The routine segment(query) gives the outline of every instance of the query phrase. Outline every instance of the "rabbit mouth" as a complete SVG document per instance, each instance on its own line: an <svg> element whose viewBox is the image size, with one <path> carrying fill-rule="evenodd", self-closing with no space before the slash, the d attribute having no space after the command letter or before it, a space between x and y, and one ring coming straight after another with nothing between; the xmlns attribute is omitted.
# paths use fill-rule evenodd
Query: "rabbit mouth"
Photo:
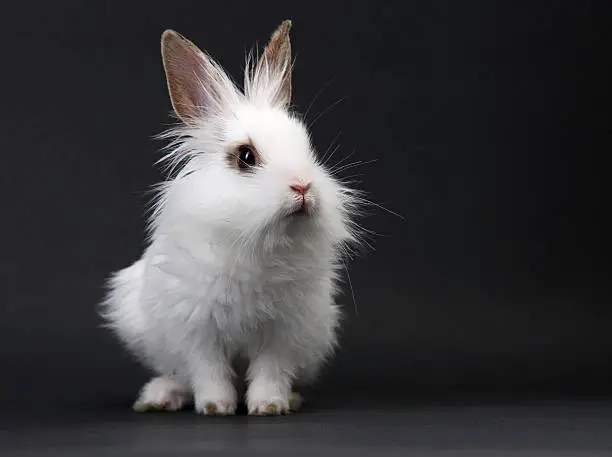
<svg viewBox="0 0 612 457"><path fill-rule="evenodd" d="M299 217L308 216L312 214L312 204L308 203L306 200L302 200L300 203L295 205L290 211L288 215L290 217Z"/></svg>
<svg viewBox="0 0 612 457"><path fill-rule="evenodd" d="M290 212L289 217L294 216L296 217L309 215L310 211L307 205L303 204L292 211Z"/></svg>

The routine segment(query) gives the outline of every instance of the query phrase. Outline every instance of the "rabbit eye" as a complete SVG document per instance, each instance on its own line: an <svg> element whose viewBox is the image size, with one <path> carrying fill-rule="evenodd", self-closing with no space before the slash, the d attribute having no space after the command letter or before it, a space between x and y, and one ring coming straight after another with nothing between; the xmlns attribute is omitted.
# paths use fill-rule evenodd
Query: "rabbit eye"
<svg viewBox="0 0 612 457"><path fill-rule="evenodd" d="M248 145L240 145L237 150L237 164L240 170L246 170L253 167L257 164L258 158L254 148Z"/></svg>

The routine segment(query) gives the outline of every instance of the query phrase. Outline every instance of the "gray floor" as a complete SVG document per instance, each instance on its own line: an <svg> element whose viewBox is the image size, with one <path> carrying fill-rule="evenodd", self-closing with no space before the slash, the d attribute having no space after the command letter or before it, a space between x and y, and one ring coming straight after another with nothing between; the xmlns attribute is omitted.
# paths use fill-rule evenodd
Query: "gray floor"
<svg viewBox="0 0 612 457"><path fill-rule="evenodd" d="M318 404L317 409L307 407L300 413L278 418L250 418L243 415L227 418L201 418L190 412L172 413L135 414L124 408L83 412L51 411L42 405L38 416L16 412L2 416L0 423L0 455L5 456L112 456L279 455L421 456L595 456L612 455L612 401L535 401L511 402L465 402L445 405L425 402L402 406L372 402L338 405L325 409L325 405Z"/></svg>

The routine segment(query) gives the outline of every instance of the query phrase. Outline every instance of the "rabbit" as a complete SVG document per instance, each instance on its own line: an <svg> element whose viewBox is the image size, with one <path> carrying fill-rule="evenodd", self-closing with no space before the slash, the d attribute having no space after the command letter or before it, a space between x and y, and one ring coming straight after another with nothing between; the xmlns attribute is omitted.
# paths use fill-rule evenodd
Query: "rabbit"
<svg viewBox="0 0 612 457"><path fill-rule="evenodd" d="M345 257L359 241L359 227L354 217L359 211L359 192L334 176L316 155L307 126L291 108L291 20L285 20L273 33L260 57L248 55L242 92L217 62L176 31L165 30L161 39L161 53L171 104L178 123L159 136L170 140L167 153L160 160L176 171L156 187L147 224L147 243L139 260L108 276L100 310L103 321L125 348L155 375L144 385L132 407L137 411L161 410L178 411L190 404L202 415L233 415L242 400L249 415L279 415L298 410L301 398L294 388L311 384L338 348L338 332L343 315L337 303ZM236 380L240 362L244 367L245 391L239 394Z"/></svg>

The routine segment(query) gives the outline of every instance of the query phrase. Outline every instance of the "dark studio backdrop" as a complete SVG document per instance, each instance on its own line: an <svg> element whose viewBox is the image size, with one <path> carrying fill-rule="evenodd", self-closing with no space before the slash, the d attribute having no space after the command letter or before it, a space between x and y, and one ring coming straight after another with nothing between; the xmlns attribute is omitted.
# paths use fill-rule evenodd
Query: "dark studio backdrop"
<svg viewBox="0 0 612 457"><path fill-rule="evenodd" d="M608 394L612 391L612 318L609 253L609 169L604 162L611 150L610 123L609 17L605 1L466 1L390 2L342 1L94 2L3 2L0 8L2 182L0 348L2 407L58 409L62 405L128 405L148 375L101 326L96 310L106 276L141 255L147 190L162 177L154 164L164 143L151 138L172 123L158 41L164 28L174 28L205 49L239 80L246 51L256 42L263 44L282 19L293 19L294 103L303 113L314 99L308 117L318 149L323 153L339 133L336 161L355 151L348 161L378 161L346 171L345 175L358 173L369 198L404 217L377 210L363 223L376 233L375 248L350 266L355 305L348 287L341 301L346 314L341 349L319 383L317 394L354 402L383 393L392 397L473 393Z"/></svg>

